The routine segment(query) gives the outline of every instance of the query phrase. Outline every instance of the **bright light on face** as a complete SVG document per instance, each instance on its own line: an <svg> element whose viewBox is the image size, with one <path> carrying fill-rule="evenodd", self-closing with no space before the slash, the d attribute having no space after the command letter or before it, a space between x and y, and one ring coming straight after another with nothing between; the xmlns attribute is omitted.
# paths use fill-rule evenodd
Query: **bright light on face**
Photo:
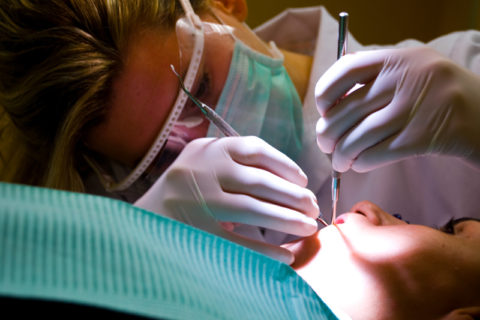
<svg viewBox="0 0 480 320"><path fill-rule="evenodd" d="M363 202L354 206L351 211L360 213L349 213L341 215L337 221L338 225L325 227L312 237L286 246L295 253L296 262L293 266L297 271L327 303L348 313L355 319L391 319L394 315L400 318L442 318L446 311L450 312L456 308L480 305L480 253L477 249L480 245L480 222L469 220L457 225L452 233L446 233L429 227L408 224L390 215L371 203Z"/></svg>

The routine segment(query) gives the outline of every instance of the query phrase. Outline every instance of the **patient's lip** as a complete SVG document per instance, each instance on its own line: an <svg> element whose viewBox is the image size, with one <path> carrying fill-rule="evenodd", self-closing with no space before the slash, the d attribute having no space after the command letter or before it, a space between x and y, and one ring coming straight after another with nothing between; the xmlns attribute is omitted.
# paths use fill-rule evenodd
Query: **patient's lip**
<svg viewBox="0 0 480 320"><path fill-rule="evenodd" d="M343 224L344 222L344 220L342 216L338 217L337 217L334 223L337 224Z"/></svg>

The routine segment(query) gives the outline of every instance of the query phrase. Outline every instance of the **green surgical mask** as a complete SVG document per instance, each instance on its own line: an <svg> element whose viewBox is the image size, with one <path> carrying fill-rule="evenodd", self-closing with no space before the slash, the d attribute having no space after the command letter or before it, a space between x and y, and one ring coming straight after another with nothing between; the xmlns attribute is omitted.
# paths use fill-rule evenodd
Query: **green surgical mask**
<svg viewBox="0 0 480 320"><path fill-rule="evenodd" d="M303 130L302 105L297 92L283 64L283 57L279 59L274 59L255 51L237 39L227 79L215 109L218 114L243 136L250 135L258 136L294 160L298 157L302 147L302 134ZM221 137L222 133L214 126L209 126L207 136ZM273 49L282 56L272 42Z"/></svg>

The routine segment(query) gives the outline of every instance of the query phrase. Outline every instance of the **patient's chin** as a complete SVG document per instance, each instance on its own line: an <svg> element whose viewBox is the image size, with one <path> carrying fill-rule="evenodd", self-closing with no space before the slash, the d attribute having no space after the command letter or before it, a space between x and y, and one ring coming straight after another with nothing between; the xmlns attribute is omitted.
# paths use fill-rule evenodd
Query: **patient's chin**
<svg viewBox="0 0 480 320"><path fill-rule="evenodd" d="M291 251L295 255L295 260L291 267L297 270L309 264L315 257L322 247L318 238L318 232L310 236L305 238L299 239L289 243L281 245Z"/></svg>

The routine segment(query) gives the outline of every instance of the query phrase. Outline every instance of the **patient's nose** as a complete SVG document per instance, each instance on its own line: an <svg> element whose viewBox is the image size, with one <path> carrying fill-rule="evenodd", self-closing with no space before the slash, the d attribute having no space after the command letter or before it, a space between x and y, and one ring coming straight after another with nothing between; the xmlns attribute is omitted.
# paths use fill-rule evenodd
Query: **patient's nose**
<svg viewBox="0 0 480 320"><path fill-rule="evenodd" d="M383 210L375 204L369 201L362 201L357 203L351 208L350 212L361 214L365 216L372 224L377 225L387 225L400 224L404 224L405 222L401 220L396 218Z"/></svg>

